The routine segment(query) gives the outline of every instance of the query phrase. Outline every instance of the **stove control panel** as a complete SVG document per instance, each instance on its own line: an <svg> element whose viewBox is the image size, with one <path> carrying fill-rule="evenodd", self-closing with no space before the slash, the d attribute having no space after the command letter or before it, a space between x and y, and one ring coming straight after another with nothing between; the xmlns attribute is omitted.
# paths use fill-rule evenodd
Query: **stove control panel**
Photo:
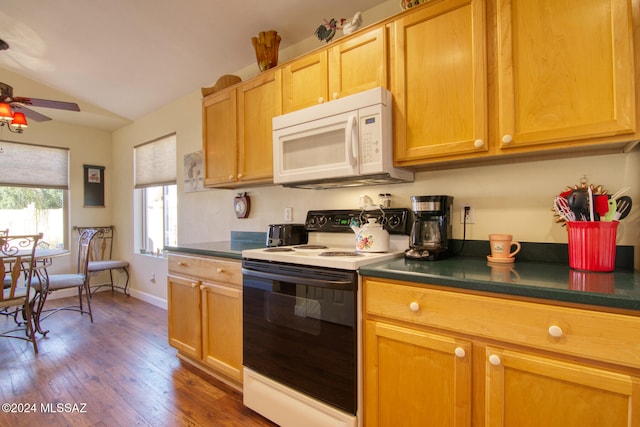
<svg viewBox="0 0 640 427"><path fill-rule="evenodd" d="M412 213L409 209L401 208L382 208L371 210L316 210L308 211L305 223L305 227L308 231L325 232L353 232L350 227L353 218L360 224L366 223L371 218L375 218L377 223L382 223L387 231L391 234L399 234L410 235L412 223Z"/></svg>

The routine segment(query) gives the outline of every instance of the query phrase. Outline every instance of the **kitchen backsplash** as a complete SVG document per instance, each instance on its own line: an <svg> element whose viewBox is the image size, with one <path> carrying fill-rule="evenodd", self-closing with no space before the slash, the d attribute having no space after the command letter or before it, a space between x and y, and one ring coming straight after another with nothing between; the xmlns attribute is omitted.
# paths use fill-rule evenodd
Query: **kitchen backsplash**
<svg viewBox="0 0 640 427"><path fill-rule="evenodd" d="M376 203L380 193L391 193L391 206L411 208L410 196L444 194L454 196L453 238L462 239L464 230L460 220L460 211L465 204L474 207L474 223L466 226L466 238L472 240L486 240L490 233L512 233L516 240L528 242L567 243L566 228L556 223L552 207L553 197L568 186L579 185L581 176L586 176L590 183L602 186L612 193L626 186L632 186L626 194L640 201L640 154L637 150L631 153L515 163L502 165L483 166L417 173L414 183L327 190L292 189L275 186L258 187L245 189L251 198L251 213L248 219L236 219L233 209L233 198L237 192L230 190L214 190L187 194L180 192L179 207L179 242L190 242L228 240L230 230L265 232L269 224L284 222L284 209L289 206L293 211L292 222L303 222L307 211L313 209L345 209L358 207L361 194L369 195ZM618 245L636 245L636 269L640 264L638 258L640 235L640 209L635 209L620 225L618 232Z"/></svg>

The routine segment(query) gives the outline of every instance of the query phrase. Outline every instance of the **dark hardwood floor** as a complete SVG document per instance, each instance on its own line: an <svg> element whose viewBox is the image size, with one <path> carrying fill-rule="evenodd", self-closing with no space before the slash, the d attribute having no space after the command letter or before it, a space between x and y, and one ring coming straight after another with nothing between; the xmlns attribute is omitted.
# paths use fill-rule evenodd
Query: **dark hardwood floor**
<svg viewBox="0 0 640 427"><path fill-rule="evenodd" d="M88 316L73 312L58 312L43 322L43 328L50 330L49 335L38 340L39 354L35 355L30 342L0 337L0 402L3 406L0 415L0 425L7 426L215 426L274 426L274 424L242 405L242 396L237 391L181 362L176 356L176 351L168 345L166 311L136 299L109 291L97 293L92 300L94 323L90 323ZM47 306L70 304L70 299L48 300ZM0 328L11 321L0 315Z"/></svg>

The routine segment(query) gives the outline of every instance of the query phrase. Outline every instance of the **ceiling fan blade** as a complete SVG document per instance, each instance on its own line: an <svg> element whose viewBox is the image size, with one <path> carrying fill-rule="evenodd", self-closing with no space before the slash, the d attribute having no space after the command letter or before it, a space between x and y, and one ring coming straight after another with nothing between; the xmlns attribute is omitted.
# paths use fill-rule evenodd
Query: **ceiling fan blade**
<svg viewBox="0 0 640 427"><path fill-rule="evenodd" d="M42 107L49 108L72 111L80 111L79 106L75 103L60 101L42 99L34 98L18 97L14 97L12 101L36 107Z"/></svg>
<svg viewBox="0 0 640 427"><path fill-rule="evenodd" d="M19 111L24 113L26 117L37 122L42 122L51 120L52 119L40 113L35 111L28 108L23 105L12 103L11 106L15 111Z"/></svg>

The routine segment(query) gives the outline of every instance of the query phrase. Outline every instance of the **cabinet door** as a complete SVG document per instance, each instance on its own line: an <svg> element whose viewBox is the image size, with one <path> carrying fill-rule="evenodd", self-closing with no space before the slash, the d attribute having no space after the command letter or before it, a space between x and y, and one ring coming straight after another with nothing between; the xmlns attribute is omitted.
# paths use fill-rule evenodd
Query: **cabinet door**
<svg viewBox="0 0 640 427"><path fill-rule="evenodd" d="M204 282L200 287L202 293L203 361L209 365L233 379L242 383L242 290L237 288Z"/></svg>
<svg viewBox="0 0 640 427"><path fill-rule="evenodd" d="M201 334L200 301L199 281L185 279L170 275L168 275L168 332L169 344L179 350L180 352L198 359L201 357Z"/></svg>
<svg viewBox="0 0 640 427"><path fill-rule="evenodd" d="M635 131L635 98L633 68L634 63L630 3L626 0L569 0L558 2L549 1L508 0L498 2L498 44L499 135L502 148L528 146L632 133Z"/></svg>
<svg viewBox="0 0 640 427"><path fill-rule="evenodd" d="M521 352L492 348L486 348L486 426L552 427L615 426L640 426L640 379L627 375L599 368L586 366Z"/></svg>
<svg viewBox="0 0 640 427"><path fill-rule="evenodd" d="M364 406L366 426L443 426L469 426L471 417L471 343L454 338L369 320L366 321L364 361Z"/></svg>
<svg viewBox="0 0 640 427"><path fill-rule="evenodd" d="M272 117L282 114L280 70L264 72L248 83L237 88L238 104L238 181L272 181L273 173Z"/></svg>
<svg viewBox="0 0 640 427"><path fill-rule="evenodd" d="M393 51L391 89L394 97L395 161L400 164L419 164L434 158L471 153L475 155L487 151L487 94L484 0L449 0L419 7L414 13L404 15L395 22L392 41Z"/></svg>
<svg viewBox="0 0 640 427"><path fill-rule="evenodd" d="M327 101L328 96L327 51L323 50L291 62L282 69L282 74L283 112L287 113Z"/></svg>
<svg viewBox="0 0 640 427"><path fill-rule="evenodd" d="M336 44L329 49L329 94L331 99L336 99L377 87L387 87L388 53L388 45L386 27L383 26L360 35L349 38Z"/></svg>
<svg viewBox="0 0 640 427"><path fill-rule="evenodd" d="M205 173L204 186L215 186L216 184L234 182L237 176L237 141L236 118L236 93L235 88L210 95L203 100L203 146Z"/></svg>

